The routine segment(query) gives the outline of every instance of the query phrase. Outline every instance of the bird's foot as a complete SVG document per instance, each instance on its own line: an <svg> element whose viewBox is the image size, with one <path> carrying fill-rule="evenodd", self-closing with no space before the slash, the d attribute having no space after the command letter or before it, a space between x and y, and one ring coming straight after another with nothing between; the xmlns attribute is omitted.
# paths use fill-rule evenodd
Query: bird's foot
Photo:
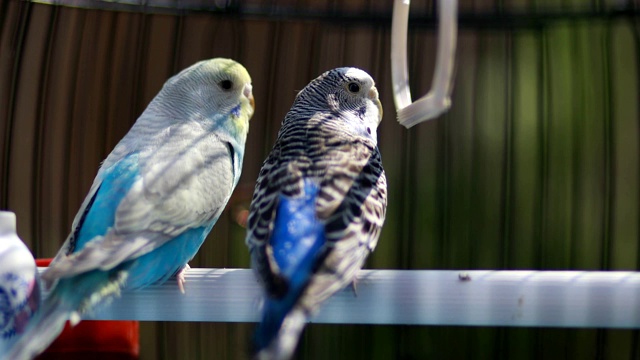
<svg viewBox="0 0 640 360"><path fill-rule="evenodd" d="M181 293L185 294L184 284L186 283L185 275L186 271L190 269L190 267L188 264L184 264L186 265L176 273L176 277L179 289Z"/></svg>
<svg viewBox="0 0 640 360"><path fill-rule="evenodd" d="M355 279L351 282L350 286L354 295L354 297L356 297L358 296L357 289L357 279Z"/></svg>

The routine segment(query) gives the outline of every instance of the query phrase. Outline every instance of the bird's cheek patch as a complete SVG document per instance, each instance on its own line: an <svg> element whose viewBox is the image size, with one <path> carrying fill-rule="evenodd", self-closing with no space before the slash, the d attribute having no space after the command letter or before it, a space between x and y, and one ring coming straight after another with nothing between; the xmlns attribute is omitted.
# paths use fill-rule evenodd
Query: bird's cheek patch
<svg viewBox="0 0 640 360"><path fill-rule="evenodd" d="M241 112L241 105L239 104L231 110L231 114L236 117L239 117Z"/></svg>

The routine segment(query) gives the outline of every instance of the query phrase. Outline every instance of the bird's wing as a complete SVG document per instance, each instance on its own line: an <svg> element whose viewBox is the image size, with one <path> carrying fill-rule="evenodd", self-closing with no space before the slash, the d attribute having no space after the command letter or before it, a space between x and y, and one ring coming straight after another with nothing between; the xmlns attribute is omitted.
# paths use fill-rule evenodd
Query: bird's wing
<svg viewBox="0 0 640 360"><path fill-rule="evenodd" d="M323 234L324 242L322 247L313 246L307 249L317 253L306 257L316 262L310 268L314 272L330 272L341 278L350 279L376 244L383 221L386 202L386 183L378 149L370 144L352 139L336 139L319 137L316 143L305 143L311 147L303 156L286 157L288 150L278 142L264 163L257 182L248 223L247 243L252 254L253 267L267 286L268 292L272 294L282 294L287 291L289 278L283 276L282 262L274 251L280 249L278 237L274 243L274 226L277 225L281 202L289 198L296 198L309 193L304 191L306 182L310 178L319 186L314 207L316 218L323 223ZM334 288L343 284L327 286L314 286L313 291L325 298L334 292ZM289 144L285 145L290 149L304 144ZM292 137L304 143L305 137Z"/></svg>
<svg viewBox="0 0 640 360"><path fill-rule="evenodd" d="M328 248L301 296L301 303L297 305L307 312L313 312L319 304L344 287L355 280L357 271L361 269L367 257L374 249L377 243L386 213L387 196L386 191L386 178L382 167L380 154L377 148L373 148L367 160L363 163L359 161L357 175L341 199L331 203L326 214L325 227Z"/></svg>
<svg viewBox="0 0 640 360"><path fill-rule="evenodd" d="M230 145L216 138L214 134L207 134L192 142L168 141L143 160L141 154L131 154L101 172L85 202L66 247L66 256L59 256L43 277L51 279L67 277L93 269L109 269L123 262L148 253L189 229L210 225L217 220L230 196L233 187L234 169Z"/></svg>

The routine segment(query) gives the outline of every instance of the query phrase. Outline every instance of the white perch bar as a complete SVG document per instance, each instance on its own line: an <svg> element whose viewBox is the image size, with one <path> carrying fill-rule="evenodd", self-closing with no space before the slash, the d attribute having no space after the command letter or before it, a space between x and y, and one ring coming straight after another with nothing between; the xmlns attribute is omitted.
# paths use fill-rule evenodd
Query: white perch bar
<svg viewBox="0 0 640 360"><path fill-rule="evenodd" d="M355 324L401 324L424 325L580 327L640 328L640 272L530 271L482 271L364 270L359 275L356 297L350 287L331 298L312 321L318 323ZM181 294L174 279L160 286L152 286L139 291L123 292L122 296L95 314L94 318L106 320L245 322L257 322L261 291L250 269L192 269L187 272L186 295Z"/></svg>

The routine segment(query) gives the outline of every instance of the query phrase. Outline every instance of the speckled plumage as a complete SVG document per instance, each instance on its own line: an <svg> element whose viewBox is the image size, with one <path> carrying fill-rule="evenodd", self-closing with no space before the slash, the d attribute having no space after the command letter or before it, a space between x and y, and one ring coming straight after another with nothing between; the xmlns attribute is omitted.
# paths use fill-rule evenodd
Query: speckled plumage
<svg viewBox="0 0 640 360"><path fill-rule="evenodd" d="M357 272L376 245L385 216L386 204L386 181L377 144L376 130L382 116L382 111L373 79L363 71L355 68L338 68L325 73L313 81L299 93L285 118L272 151L264 162L257 181L248 220L248 233L246 241L251 253L253 268L265 287L266 295L263 320L259 326L254 340L258 358L286 359L291 356L306 320L324 300L354 281ZM308 220L304 219L308 205L312 207ZM358 92L349 91L353 83L357 85Z"/></svg>
<svg viewBox="0 0 640 360"><path fill-rule="evenodd" d="M41 277L53 289L30 326L30 335L16 345L7 358L14 360L31 358L46 348L62 329L65 319L76 321L96 304L126 288L140 288L156 282L162 282L178 272L178 283L182 291L183 277L180 276L188 261L195 255L220 215L239 179L250 118L254 111L250 77L245 68L233 60L219 58L198 62L169 79L136 122L103 163L73 223L71 233L48 269Z"/></svg>

